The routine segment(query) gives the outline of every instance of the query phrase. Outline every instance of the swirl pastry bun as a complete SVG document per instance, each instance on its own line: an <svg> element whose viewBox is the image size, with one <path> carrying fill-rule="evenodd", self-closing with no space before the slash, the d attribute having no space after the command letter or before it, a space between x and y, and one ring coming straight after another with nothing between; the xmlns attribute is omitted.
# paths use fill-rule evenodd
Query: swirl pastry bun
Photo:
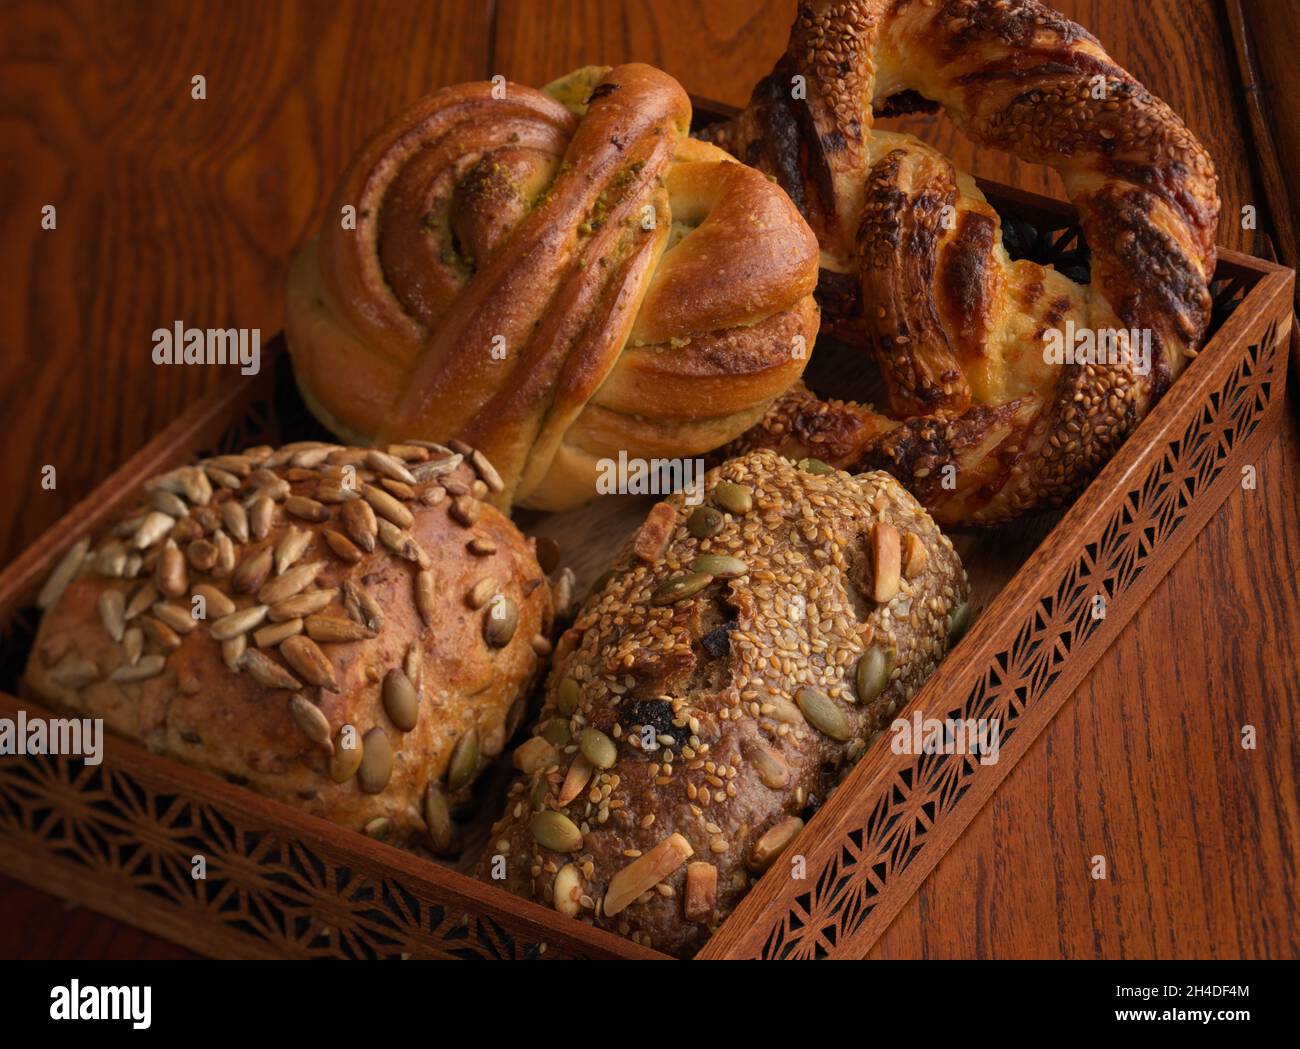
<svg viewBox="0 0 1300 1049"><path fill-rule="evenodd" d="M499 481L484 457L413 444L377 451L309 442L215 457L152 479L140 504L92 545L84 540L66 555L39 599L46 610L25 672L25 689L64 712L103 719L110 731L338 823L402 845L426 834L438 851L454 851L458 834L447 813L505 743L523 713L524 699L549 647L552 596L529 539L483 498Z"/></svg>
<svg viewBox="0 0 1300 1049"><path fill-rule="evenodd" d="M435 92L395 120L364 147L341 182L316 238L307 245L289 277L286 329L297 380L308 404L327 427L350 440L461 437L488 453L506 484L497 502L566 510L593 498L598 460L619 453L648 458L703 454L744 432L801 373L816 332L817 242L781 188L713 146L688 138L692 107L674 79L646 65L580 71L543 91L517 85L465 84ZM355 213L355 229L339 217Z"/></svg>
<svg viewBox="0 0 1300 1049"><path fill-rule="evenodd" d="M677 495L657 505L559 642L535 734L513 752L521 772L482 861L481 876L577 918L678 956L694 953L795 835L841 776L944 657L953 624L966 619L967 579L952 546L912 496L885 472L851 477L813 462L804 469L766 450L724 463L706 477L705 502L693 510Z"/></svg>

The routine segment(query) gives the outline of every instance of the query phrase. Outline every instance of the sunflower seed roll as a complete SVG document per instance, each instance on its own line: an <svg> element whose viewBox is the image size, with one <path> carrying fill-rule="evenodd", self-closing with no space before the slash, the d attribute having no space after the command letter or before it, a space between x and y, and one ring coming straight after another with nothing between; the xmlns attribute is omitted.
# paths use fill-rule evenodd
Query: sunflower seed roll
<svg viewBox="0 0 1300 1049"><path fill-rule="evenodd" d="M707 475L703 505L691 507L678 494L655 507L559 642L535 734L513 752L522 775L512 787L505 818L494 827L481 875L565 913L675 955L697 950L766 868L773 864L872 738L930 674L948 648L950 624L966 620L967 581L954 549L914 498L884 472L852 477L811 460L796 464L764 450L725 463Z"/></svg>
<svg viewBox="0 0 1300 1049"><path fill-rule="evenodd" d="M104 719L108 729L168 755L374 837L402 845L421 840L440 853L455 852L459 833L449 814L522 719L524 698L542 665L536 641L551 633L551 596L532 543L484 499L497 481L488 461L472 450L413 443L373 450L304 441L210 458L147 481L140 503L91 545L83 541L68 553L37 600L45 612L25 673L27 692L63 711Z"/></svg>

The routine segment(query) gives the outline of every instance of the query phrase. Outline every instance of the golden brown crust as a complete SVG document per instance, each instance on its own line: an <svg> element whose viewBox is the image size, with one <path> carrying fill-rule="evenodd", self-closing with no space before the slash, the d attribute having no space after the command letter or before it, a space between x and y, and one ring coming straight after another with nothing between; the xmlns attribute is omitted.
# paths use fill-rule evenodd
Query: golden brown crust
<svg viewBox="0 0 1300 1049"><path fill-rule="evenodd" d="M633 456L655 454L647 442L684 420L672 454L701 454L734 437L800 374L816 327L817 241L785 194L767 179L713 147L689 139L690 103L674 79L646 65L630 64L605 72L577 115L548 94L518 85L469 84L440 90L395 120L366 146L345 176L316 240L303 252L290 278L287 333L299 382L328 425L354 436L463 437L488 452L507 483L498 500L551 509L571 508L595 495L596 459L622 450ZM609 412L625 420L621 439L609 443ZM355 207L356 228L344 228L339 216Z"/></svg>
<svg viewBox="0 0 1300 1049"><path fill-rule="evenodd" d="M551 632L551 594L529 541L483 497L489 485L459 454L414 446L393 448L394 456L312 442L215 458L152 480L145 501L98 542L44 617L24 676L27 689L60 709L104 719L109 730L343 825L404 844L423 832L426 786L453 802L505 744L509 716L542 666L531 639ZM491 577L497 597L477 609L465 601L476 582ZM387 744L392 753L391 776L360 762L369 752L374 765ZM494 612L515 619L509 638L490 622ZM350 724L358 747L346 748L341 730ZM226 616L248 616L248 628ZM205 616L192 616L199 596Z"/></svg>
<svg viewBox="0 0 1300 1049"><path fill-rule="evenodd" d="M721 465L706 478L704 507L694 511L678 495L660 504L612 565L612 577L588 600L557 646L540 722L514 759L526 775L513 785L505 817L495 828L483 861L484 878L504 873L506 888L670 953L689 955L705 941L896 710L928 676L948 646L948 616L967 596L965 575L951 545L912 497L886 474L810 473L766 450ZM895 654L891 665L860 695L855 675L860 659ZM656 551L667 511L676 521L658 560L647 561L646 551ZM702 584L691 574L701 567L718 574Z"/></svg>
<svg viewBox="0 0 1300 1049"><path fill-rule="evenodd" d="M1035 0L814 0L801 4L786 55L756 89L748 109L714 139L784 184L817 233L828 263L819 287L829 329L870 347L887 381L889 411L867 425L859 405L819 413L825 430L869 432L870 443L827 461L849 467L884 466L898 475L944 523L990 523L1069 498L1105 461L1198 349L1208 324L1219 201L1211 158L1176 116L1108 57L1093 36ZM874 113L909 110L941 106L974 141L1059 170L1093 257L1090 284L1083 286L1029 261L1010 261L1002 249L1000 220L973 183L936 151L909 136L871 130ZM1131 361L1095 364L1043 361L1043 333L1072 324L1094 332L1119 329L1150 333L1150 368ZM736 447L786 446L762 424ZM771 410L768 420L790 422L806 405L797 397ZM803 75L806 98L792 97L791 77ZM947 466L950 484L941 488L934 479Z"/></svg>

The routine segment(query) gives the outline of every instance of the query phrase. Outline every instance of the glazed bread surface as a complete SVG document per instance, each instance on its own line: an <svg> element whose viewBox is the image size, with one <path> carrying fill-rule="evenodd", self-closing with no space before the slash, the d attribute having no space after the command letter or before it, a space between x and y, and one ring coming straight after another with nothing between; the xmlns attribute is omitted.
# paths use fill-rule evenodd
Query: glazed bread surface
<svg viewBox="0 0 1300 1049"><path fill-rule="evenodd" d="M400 844L419 838L441 853L455 850L457 833L448 813L507 740L549 646L552 596L530 541L484 498L498 479L485 458L433 446L405 445L381 451L307 442L220 456L151 479L143 503L91 546L84 541L68 553L40 597L45 611L24 677L27 690L60 710L102 719L115 733L348 827Z"/></svg>
<svg viewBox="0 0 1300 1049"><path fill-rule="evenodd" d="M398 117L363 148L341 183L319 231L292 268L288 289L286 332L299 387L322 423L351 440L461 437L487 452L506 483L498 502L554 510L571 508L594 498L597 461L620 452L646 458L702 454L741 434L801 373L816 333L817 240L783 191L767 178L711 145L688 138L692 107L677 81L650 66L582 69L542 91L514 84L473 83L441 89Z"/></svg>
<svg viewBox="0 0 1300 1049"><path fill-rule="evenodd" d="M535 735L514 750L519 777L482 859L481 876L574 917L675 955L693 954L791 841L841 777L936 666L968 615L966 576L948 540L907 491L883 471L854 477L813 462L798 466L769 451L757 451L708 473L703 506L687 507L679 494L657 505L559 641Z"/></svg>

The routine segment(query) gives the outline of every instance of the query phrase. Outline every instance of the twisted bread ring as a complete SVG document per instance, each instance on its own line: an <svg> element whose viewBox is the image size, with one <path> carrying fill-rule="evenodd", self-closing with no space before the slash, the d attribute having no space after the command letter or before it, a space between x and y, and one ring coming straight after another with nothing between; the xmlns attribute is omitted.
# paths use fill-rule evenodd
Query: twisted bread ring
<svg viewBox="0 0 1300 1049"><path fill-rule="evenodd" d="M1211 158L1174 114L1113 61L1088 32L1034 0L816 0L801 3L786 54L754 91L750 106L715 139L742 159L777 176L815 229L823 250L822 302L825 325L839 335L870 344L886 382L888 413L851 403L820 401L800 386L776 404L759 426L728 451L768 445L856 470L883 466L901 479L942 524L991 523L1064 500L1087 481L1169 385L1203 338L1209 319L1219 203ZM881 115L940 106L971 139L1058 171L1092 253L1091 284L1081 286L1050 267L1010 259L1003 247L999 217L970 178L938 152L911 136L872 130L873 108ZM1101 362L1045 352L1045 337L1063 341L1073 331L1086 331L1108 352ZM802 77L807 99L791 97L795 76Z"/></svg>
<svg viewBox="0 0 1300 1049"><path fill-rule="evenodd" d="M593 497L598 459L621 452L647 457L701 454L741 434L799 377L817 328L817 242L781 189L715 147L688 138L691 107L674 79L644 64L578 71L544 91L514 85L466 84L438 91L395 120L363 149L340 186L319 235L301 254L290 277L287 332L299 385L313 411L334 431L359 441L404 437L466 440L486 452L506 482L502 499L545 509L567 509ZM356 209L356 229L344 228L337 217L348 204Z"/></svg>

